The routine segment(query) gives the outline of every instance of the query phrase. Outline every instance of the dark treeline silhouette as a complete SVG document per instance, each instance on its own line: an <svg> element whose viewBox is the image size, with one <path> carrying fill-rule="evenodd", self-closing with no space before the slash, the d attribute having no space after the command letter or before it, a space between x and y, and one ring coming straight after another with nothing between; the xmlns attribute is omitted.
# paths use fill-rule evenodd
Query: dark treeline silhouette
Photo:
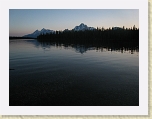
<svg viewBox="0 0 152 119"><path fill-rule="evenodd" d="M124 46L128 44L128 45L139 46L139 28L138 30L135 26L132 28L118 28L116 29L112 28L106 29L102 28L98 28L94 30L76 31L72 30L68 31L57 31L54 33L46 34L42 34L37 37L38 40L41 41L59 42L68 43L82 43L87 44L85 43L94 44L105 44L112 45L116 44L117 45Z"/></svg>

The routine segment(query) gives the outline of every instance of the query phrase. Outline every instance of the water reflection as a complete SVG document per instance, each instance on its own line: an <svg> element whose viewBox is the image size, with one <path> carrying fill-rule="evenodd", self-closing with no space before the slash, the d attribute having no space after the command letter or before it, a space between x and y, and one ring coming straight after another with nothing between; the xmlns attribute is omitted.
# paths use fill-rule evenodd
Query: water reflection
<svg viewBox="0 0 152 119"><path fill-rule="evenodd" d="M93 43L76 43L54 42L40 42L36 40L25 40L14 40L9 42L9 84L9 106L139 106L139 65L138 48L134 45L126 45L122 46L115 44L109 44L105 43L101 44Z"/></svg>
<svg viewBox="0 0 152 119"><path fill-rule="evenodd" d="M40 47L44 49L49 48L51 48L53 46L57 48L61 48L62 50L62 48L67 49L73 49L76 51L74 52L80 53L82 54L87 52L89 50L96 50L98 52L102 52L109 51L113 52L114 51L124 53L129 52L131 54L137 53L139 52L139 48L138 45L130 44L129 45L127 44L123 46L122 46L115 44L114 45L110 44L98 43L100 44L94 43L95 44L87 43L72 43L56 42L41 41L37 41L37 43L33 42L35 46L36 47Z"/></svg>

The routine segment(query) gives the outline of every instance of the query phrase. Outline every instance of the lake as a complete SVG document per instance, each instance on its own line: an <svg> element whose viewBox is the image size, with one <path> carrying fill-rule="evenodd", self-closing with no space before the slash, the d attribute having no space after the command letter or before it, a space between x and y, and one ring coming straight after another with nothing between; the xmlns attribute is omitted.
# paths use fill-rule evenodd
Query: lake
<svg viewBox="0 0 152 119"><path fill-rule="evenodd" d="M9 40L9 105L12 106L139 106L139 53L138 48L120 48L101 46L78 44L68 44L53 42L40 42L34 39L19 39L15 40Z"/></svg>

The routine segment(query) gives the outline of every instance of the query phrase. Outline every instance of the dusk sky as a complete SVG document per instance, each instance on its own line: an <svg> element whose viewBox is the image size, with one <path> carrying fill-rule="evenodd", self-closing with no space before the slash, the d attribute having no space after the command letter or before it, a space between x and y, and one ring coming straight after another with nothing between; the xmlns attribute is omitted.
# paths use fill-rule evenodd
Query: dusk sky
<svg viewBox="0 0 152 119"><path fill-rule="evenodd" d="M43 28L53 30L57 30L72 29L76 26L80 25L80 23L83 23L90 27L102 27L107 28L116 26L120 27L124 26L128 28L133 27L134 24L138 29L139 25L139 10L135 9L48 9L10 9L9 12L9 35L12 36L21 36L32 33L36 30L40 30Z"/></svg>

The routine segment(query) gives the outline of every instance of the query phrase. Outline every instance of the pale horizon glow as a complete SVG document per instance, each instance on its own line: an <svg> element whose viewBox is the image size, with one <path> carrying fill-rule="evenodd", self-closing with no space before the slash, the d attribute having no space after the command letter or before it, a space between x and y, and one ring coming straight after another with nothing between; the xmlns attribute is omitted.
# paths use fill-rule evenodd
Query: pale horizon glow
<svg viewBox="0 0 152 119"><path fill-rule="evenodd" d="M137 9L10 9L9 12L9 36L21 36L26 35L32 33L36 30L40 30L43 28L53 30L59 30L63 31L64 29L68 29L70 30L79 25L83 23L90 27L96 27L94 28L101 27L108 28L117 27L121 27L125 26L125 28L130 28L134 26L135 25L138 29L139 27L139 10Z"/></svg>

